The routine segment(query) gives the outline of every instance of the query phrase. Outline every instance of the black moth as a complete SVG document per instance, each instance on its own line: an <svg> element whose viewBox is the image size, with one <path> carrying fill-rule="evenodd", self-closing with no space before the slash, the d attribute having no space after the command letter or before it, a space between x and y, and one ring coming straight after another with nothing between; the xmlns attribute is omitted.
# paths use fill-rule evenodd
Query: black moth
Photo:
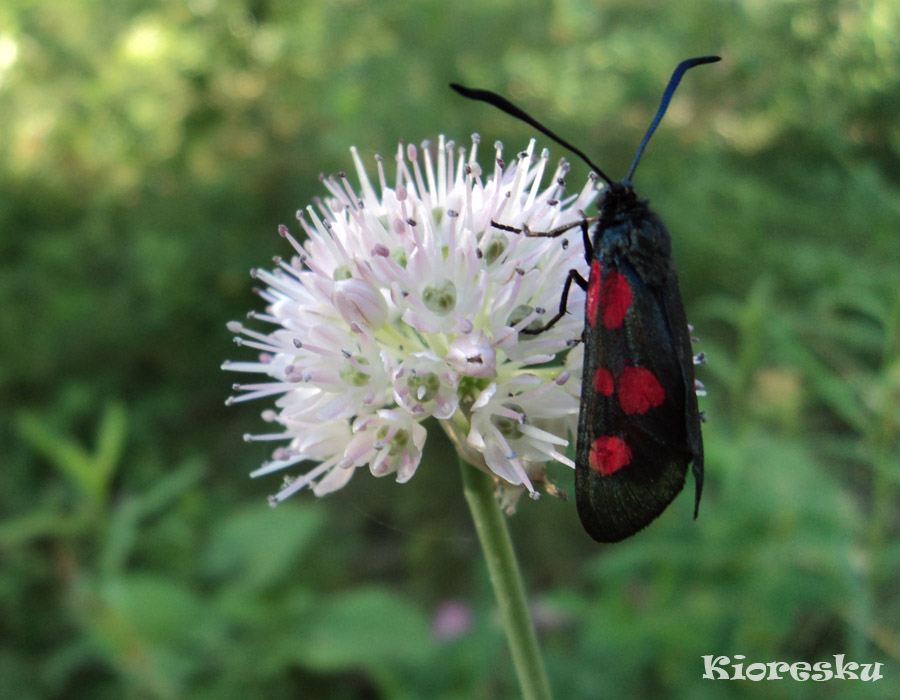
<svg viewBox="0 0 900 700"><path fill-rule="evenodd" d="M572 282L586 291L584 342L585 348L575 470L576 504L584 529L598 542L616 542L635 534L660 515L682 489L691 463L696 485L694 515L696 519L703 486L704 467L701 422L696 393L691 340L671 251L670 235L660 217L634 191L631 180L643 152L685 71L696 66L721 60L717 56L688 59L677 66L664 93L659 109L639 147L627 176L615 183L580 151L498 94L451 84L452 88L467 98L484 101L533 126L583 159L607 185L598 204L598 216L542 233L493 223L499 228L531 236L556 237L580 225L590 274L587 281L575 270L570 271L563 288L558 313L540 328L522 332L541 333L564 316Z"/></svg>

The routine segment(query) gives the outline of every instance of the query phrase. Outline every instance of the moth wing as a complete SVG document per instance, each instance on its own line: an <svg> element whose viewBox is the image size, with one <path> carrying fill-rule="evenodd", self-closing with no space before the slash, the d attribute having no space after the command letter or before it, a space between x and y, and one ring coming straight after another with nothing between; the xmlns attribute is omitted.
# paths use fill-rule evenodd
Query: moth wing
<svg viewBox="0 0 900 700"><path fill-rule="evenodd" d="M668 282L669 290L663 299L672 334L676 341L676 349L684 383L685 407L685 429L693 457L692 464L692 472L695 482L695 498L694 517L697 518L704 480L704 453L701 426L701 421L696 390L692 343L676 274L672 268Z"/></svg>
<svg viewBox="0 0 900 700"><path fill-rule="evenodd" d="M627 261L620 260L618 266L604 271L604 276L618 271L631 288L632 303L619 328L608 329L599 317L586 325L586 342L594 351L585 354L576 474L576 501L583 526L597 541L614 542L632 535L655 519L683 489L688 463L699 458L702 480L702 444L699 440L699 416L694 389L690 340L674 270L662 286L649 286ZM592 467L592 451L606 439L623 441L611 443L622 452L616 456L627 463L605 475ZM603 384L594 382L597 372L609 371L613 379L613 393L603 393ZM693 437L688 426L696 417L697 431Z"/></svg>

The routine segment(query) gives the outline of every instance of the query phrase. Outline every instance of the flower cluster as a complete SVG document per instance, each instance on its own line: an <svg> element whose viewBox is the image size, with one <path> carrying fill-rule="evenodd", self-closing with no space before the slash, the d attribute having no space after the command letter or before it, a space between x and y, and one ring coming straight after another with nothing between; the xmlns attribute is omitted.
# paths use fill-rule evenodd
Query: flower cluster
<svg viewBox="0 0 900 700"><path fill-rule="evenodd" d="M275 259L274 270L254 270L267 311L248 315L275 328L262 333L235 321L228 325L238 344L259 350L257 361L226 362L222 369L265 376L264 381L235 384L229 403L276 395L275 408L262 412L274 431L244 436L246 440L283 442L252 476L276 472L306 461L319 463L302 476L287 477L281 490L270 499L273 505L308 485L319 496L344 486L358 467L367 466L373 475L395 474L398 482L410 480L419 465L426 436L423 419L436 418L468 462L489 470L512 489L536 494L544 463L553 460L575 466L563 453L576 427L580 387L584 294L573 286L566 315L547 331L533 335L520 332L542 326L558 309L562 287L570 268L586 274L579 227L559 238L530 237L493 224L540 232L582 219L597 193L593 178L576 194L565 196L563 179L569 166L562 160L545 187L549 153L536 156L534 140L507 165L497 142L492 173L484 173L476 160L479 141L475 134L469 152L441 138L434 154L429 144L398 146L394 179L389 183L382 158L376 156L377 184L372 183L355 148L351 150L360 186L356 189L344 173L321 179L331 195L296 215L305 237L302 243L283 225L278 231L295 250L291 260Z"/></svg>

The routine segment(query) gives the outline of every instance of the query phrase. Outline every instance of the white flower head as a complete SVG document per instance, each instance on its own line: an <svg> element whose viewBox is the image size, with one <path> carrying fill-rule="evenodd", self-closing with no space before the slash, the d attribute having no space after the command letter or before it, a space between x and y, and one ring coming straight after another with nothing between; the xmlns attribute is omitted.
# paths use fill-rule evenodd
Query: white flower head
<svg viewBox="0 0 900 700"><path fill-rule="evenodd" d="M273 271L255 270L252 275L267 286L259 290L267 311L249 316L275 327L268 334L231 322L237 343L260 351L257 361L225 362L223 369L263 375L264 381L236 385L230 403L268 396L279 397L263 419L280 427L273 432L245 436L248 441L284 441L253 477L288 468L303 461L318 462L309 472L291 479L271 499L273 505L308 485L319 496L343 487L359 466L378 476L394 474L400 483L412 477L420 462L426 435L422 420L435 417L469 462L486 469L511 490L536 495L534 483L543 484L543 464L551 460L574 466L563 454L577 424L581 366L579 350L568 352L581 336L585 294L572 286L566 315L548 330L532 336L521 331L541 327L557 310L564 281L572 268L586 274L579 227L559 238L525 236L521 230L544 231L581 220L598 192L590 179L577 194L565 195L563 178L569 166L562 160L546 186L542 184L550 157L546 150L537 158L534 141L507 166L502 159L502 144L496 143L492 171L484 172L476 159L479 141L474 135L470 152L440 138L434 154L430 145L398 147L395 173L390 183L382 159L376 156L377 185L370 179L355 148L350 148L360 186L354 187L345 173L322 179L331 196L297 214L305 239L302 243L283 225L278 230L296 252L290 261L276 259Z"/></svg>

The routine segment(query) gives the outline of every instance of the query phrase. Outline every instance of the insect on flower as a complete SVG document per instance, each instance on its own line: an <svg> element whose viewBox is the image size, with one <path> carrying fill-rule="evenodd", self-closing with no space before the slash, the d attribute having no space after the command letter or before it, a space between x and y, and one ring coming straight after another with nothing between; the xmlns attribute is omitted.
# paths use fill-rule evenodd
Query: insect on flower
<svg viewBox="0 0 900 700"><path fill-rule="evenodd" d="M694 366L703 356L693 357L691 338L672 257L670 236L660 217L635 192L631 179L650 138L657 128L684 73L695 66L721 60L717 56L688 59L677 66L662 97L661 104L636 153L628 173L621 182L615 182L578 149L496 93L451 84L452 88L467 98L486 102L531 125L582 158L607 185L598 204L598 216L543 231L494 223L498 228L532 237L555 238L576 227L581 227L585 259L590 269L588 281L575 268L569 272L563 287L558 312L542 326L521 331L536 334L549 330L567 315L567 300L573 283L585 290L584 358L577 440L575 477L577 510L585 530L598 542L616 542L635 534L661 514L683 488L689 463L695 479L695 519L697 515L703 486L704 459Z"/></svg>

